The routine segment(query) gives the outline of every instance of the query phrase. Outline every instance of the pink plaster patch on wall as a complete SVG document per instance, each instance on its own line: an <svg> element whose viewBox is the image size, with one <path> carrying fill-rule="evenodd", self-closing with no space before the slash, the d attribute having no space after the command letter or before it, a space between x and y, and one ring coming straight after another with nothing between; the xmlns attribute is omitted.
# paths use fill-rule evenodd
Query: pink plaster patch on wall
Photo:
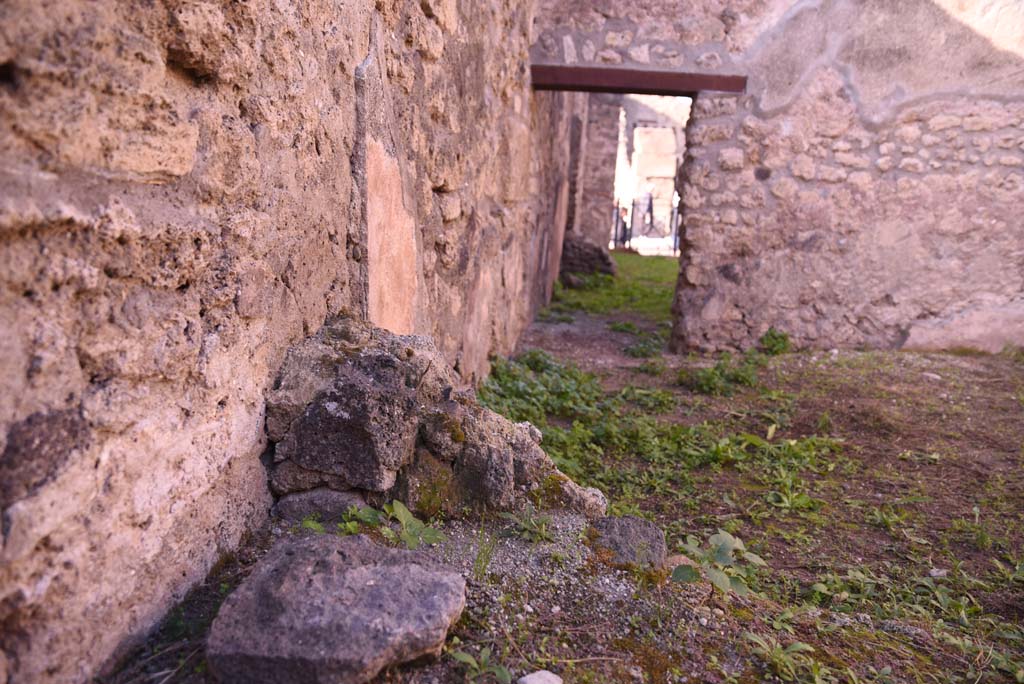
<svg viewBox="0 0 1024 684"><path fill-rule="evenodd" d="M367 210L369 274L368 299L369 318L374 324L399 334L412 333L415 329L415 314L418 297L418 275L415 219L404 203L403 180L399 165L387 152L381 143L371 137L367 147Z"/></svg>

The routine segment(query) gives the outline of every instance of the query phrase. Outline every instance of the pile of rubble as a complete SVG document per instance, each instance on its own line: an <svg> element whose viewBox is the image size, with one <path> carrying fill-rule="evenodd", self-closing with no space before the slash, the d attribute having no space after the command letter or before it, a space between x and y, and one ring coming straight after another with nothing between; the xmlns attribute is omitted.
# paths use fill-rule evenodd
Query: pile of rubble
<svg viewBox="0 0 1024 684"><path fill-rule="evenodd" d="M515 424L478 404L472 389L459 388L455 374L427 337L398 336L350 319L337 319L290 351L267 402L267 432L274 447L270 478L279 517L296 521L315 514L323 522L340 520L351 507L399 500L424 517L513 509L528 501L544 507L570 509L595 520L605 514L606 501L601 491L581 487L559 471L540 446L541 433L529 423ZM421 553L381 547L365 536L342 537L327 535L283 537L259 563L248 579L226 601L212 626L206 656L213 672L223 682L367 682L388 666L441 652L449 627L459 618L466 601L466 582L460 574Z"/></svg>

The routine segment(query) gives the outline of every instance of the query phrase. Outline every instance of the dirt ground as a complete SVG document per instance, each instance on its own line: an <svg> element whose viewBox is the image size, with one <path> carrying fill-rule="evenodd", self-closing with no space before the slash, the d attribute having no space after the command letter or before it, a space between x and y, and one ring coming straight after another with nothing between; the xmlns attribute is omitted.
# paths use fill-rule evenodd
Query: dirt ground
<svg viewBox="0 0 1024 684"><path fill-rule="evenodd" d="M649 263L629 256L619 283L595 282L588 293L567 292L526 332L519 349L533 361L499 363L481 397L512 414L538 410L548 452L576 477L607 492L613 513L643 516L665 528L671 553L701 554L685 547L688 535L705 550L710 536L724 529L765 562L704 563L701 582L674 582L667 574L610 568L588 546L585 521L556 511L536 513L543 535L522 535L523 525L506 519L432 521L448 538L433 551L463 571L469 581L469 604L441 658L384 672L378 683L493 682L547 667L569 682L972 682L1024 682L1024 359L1019 352L1002 354L841 351L780 352L785 345L731 358L669 355L662 350L674 269L661 262L649 262L661 275L643 282ZM106 683L206 681L201 639L220 602L275 535L309 533L275 523L236 558L228 559ZM723 592L705 581L716 570L725 570L751 590ZM490 648L492 670L467 668L452 656L458 651L478 657Z"/></svg>

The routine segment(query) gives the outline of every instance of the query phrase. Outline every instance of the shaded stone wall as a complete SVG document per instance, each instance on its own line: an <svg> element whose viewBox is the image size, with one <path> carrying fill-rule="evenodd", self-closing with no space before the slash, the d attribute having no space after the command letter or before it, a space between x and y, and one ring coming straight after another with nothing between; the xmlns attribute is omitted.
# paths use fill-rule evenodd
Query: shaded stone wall
<svg viewBox="0 0 1024 684"><path fill-rule="evenodd" d="M586 141L581 150L582 154L580 193L580 218L575 230L584 240L596 246L607 247L611 237L615 204L614 188L622 106L622 96L604 94L590 94L589 101Z"/></svg>
<svg viewBox="0 0 1024 684"><path fill-rule="evenodd" d="M252 2L16 0L0 9L0 357L0 533L0 682L82 682L126 642L145 633L162 613L265 516L269 503L264 466L264 399L287 348L340 312L435 336L445 356L468 379L484 371L488 352L506 353L552 286L566 213L567 105L559 94L533 98L526 81L531 9L518 2L435 0Z"/></svg>

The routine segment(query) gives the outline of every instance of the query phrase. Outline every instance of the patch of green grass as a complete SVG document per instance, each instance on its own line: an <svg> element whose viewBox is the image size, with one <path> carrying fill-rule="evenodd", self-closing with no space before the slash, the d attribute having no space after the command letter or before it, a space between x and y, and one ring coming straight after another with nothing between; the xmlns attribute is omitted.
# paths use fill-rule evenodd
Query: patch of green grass
<svg viewBox="0 0 1024 684"><path fill-rule="evenodd" d="M784 354L791 350L791 342L787 333L779 331L772 327L759 339L758 344L760 350L765 354L772 356Z"/></svg>
<svg viewBox="0 0 1024 684"><path fill-rule="evenodd" d="M675 258L652 256L646 257L630 253L612 253L619 269L616 277L599 274L582 276L582 287L567 289L556 283L551 311L565 313L576 311L601 314L619 311L626 311L656 321L671 321L671 308L678 271L678 262Z"/></svg>
<svg viewBox="0 0 1024 684"><path fill-rule="evenodd" d="M655 414L667 413L676 407L676 397L669 391L657 389L651 390L630 386L626 386L619 395L622 400L629 402L648 412Z"/></svg>
<svg viewBox="0 0 1024 684"><path fill-rule="evenodd" d="M644 335L631 344L624 348L623 351L627 356L634 358L650 358L660 356L663 349L664 343L662 339L659 335Z"/></svg>
<svg viewBox="0 0 1024 684"><path fill-rule="evenodd" d="M636 371L647 375L658 376L664 374L668 367L664 360L660 359L649 359L636 367ZM1022 399L1022 403L1024 403L1024 390L1021 394Z"/></svg>
<svg viewBox="0 0 1024 684"><path fill-rule="evenodd" d="M981 358L991 356L988 352L973 347L963 346L959 346L946 349L946 353L956 356L972 358Z"/></svg>
<svg viewBox="0 0 1024 684"><path fill-rule="evenodd" d="M757 371L762 362L761 357L755 352L748 352L737 360L730 353L724 353L716 364L710 368L692 369L681 369L678 376L678 384L702 394L730 396L740 387L753 387L757 385Z"/></svg>
<svg viewBox="0 0 1024 684"><path fill-rule="evenodd" d="M1024 364L1024 347L1018 346L1008 346L1002 351L1002 355L1016 363Z"/></svg>
<svg viewBox="0 0 1024 684"><path fill-rule="evenodd" d="M479 400L489 408L515 421L529 421L543 430L548 422L548 417L569 418L593 414L604 397L604 392L596 377L573 366L559 363L543 351L530 350L512 360L497 359L493 361L491 374L479 389Z"/></svg>
<svg viewBox="0 0 1024 684"><path fill-rule="evenodd" d="M476 581L481 582L486 579L488 570L497 546L497 538L487 532L485 528L481 527L477 536L477 550L474 560L472 570L472 576Z"/></svg>
<svg viewBox="0 0 1024 684"><path fill-rule="evenodd" d="M573 323L575 319L572 314L554 307L545 307L538 312L537 319L542 322L551 323Z"/></svg>
<svg viewBox="0 0 1024 684"><path fill-rule="evenodd" d="M549 542L554 540L548 528L552 521L551 516L539 514L532 504L528 503L520 512L503 513L502 517L512 523L512 527L506 532L507 536L517 537L534 543L543 542Z"/></svg>
<svg viewBox="0 0 1024 684"><path fill-rule="evenodd" d="M611 322L608 327L614 332L619 332L633 334L639 334L640 330L634 323L628 322Z"/></svg>
<svg viewBox="0 0 1024 684"><path fill-rule="evenodd" d="M742 470L753 468L766 471L784 466L795 472L806 470L826 470L835 466L830 456L838 451L838 441L814 436L798 440L772 440L773 427L767 439L748 434L721 436L712 425L683 425L659 420L650 414L670 410L676 399L667 391L630 388L619 394L604 394L596 378L570 364L561 364L545 353L532 351L510 361L496 360L492 374L481 386L479 396L485 405L515 421L529 420L543 432L542 446L564 472L586 486L597 486L610 495L614 510L634 512L635 503L647 496L668 495L678 498L693 490L689 472L697 468L731 465Z"/></svg>

